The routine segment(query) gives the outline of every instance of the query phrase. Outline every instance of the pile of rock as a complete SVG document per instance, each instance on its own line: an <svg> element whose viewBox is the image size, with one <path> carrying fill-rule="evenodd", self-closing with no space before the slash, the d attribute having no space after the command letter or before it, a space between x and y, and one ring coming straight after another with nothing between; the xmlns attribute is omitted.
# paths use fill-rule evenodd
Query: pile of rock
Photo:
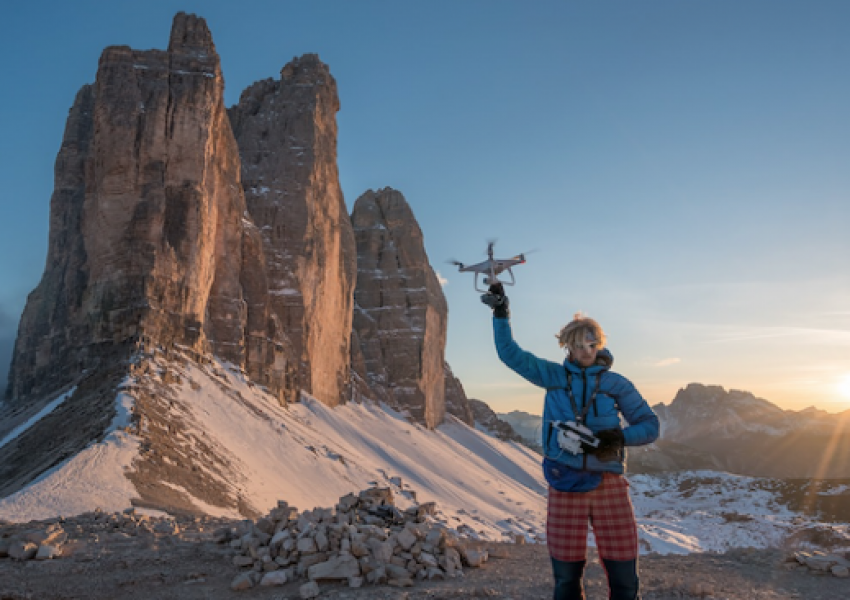
<svg viewBox="0 0 850 600"><path fill-rule="evenodd" d="M0 535L0 558L10 558L16 560L47 560L61 556L61 545L68 539L68 535L60 523L56 522L43 527L29 529L16 532L4 529Z"/></svg>
<svg viewBox="0 0 850 600"><path fill-rule="evenodd" d="M850 552L844 555L830 554L818 551L798 551L789 557L789 564L793 565L798 564L803 566L815 572L830 574L836 577L845 578L850 577Z"/></svg>
<svg viewBox="0 0 850 600"><path fill-rule="evenodd" d="M341 497L336 507L302 512L282 501L266 518L244 522L238 527L220 529L214 534L218 543L228 543L236 552L232 559L234 565L247 569L233 580L231 587L235 590L248 589L256 585L271 586L304 579L309 581L300 587L302 598L313 598L319 594L318 582L340 582L356 588L368 583L405 587L412 586L415 580L462 576L464 566L479 567L488 559L488 551L478 542L460 537L458 533L432 520L436 507L434 503L419 504L402 511L395 506L390 488L371 488Z"/></svg>

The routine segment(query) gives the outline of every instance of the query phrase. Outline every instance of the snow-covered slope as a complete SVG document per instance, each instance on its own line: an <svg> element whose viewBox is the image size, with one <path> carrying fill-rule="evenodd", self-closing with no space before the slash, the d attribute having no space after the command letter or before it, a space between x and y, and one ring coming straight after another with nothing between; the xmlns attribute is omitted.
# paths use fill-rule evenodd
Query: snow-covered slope
<svg viewBox="0 0 850 600"><path fill-rule="evenodd" d="M785 482L777 479L748 477L710 471L698 471L655 475L633 475L629 477L635 509L639 522L641 544L644 551L655 551L661 553L720 552L739 547L780 547L792 541L796 543L828 539L844 549L850 549L850 525L846 522L821 522L816 518L804 515L788 506L790 487L805 485L805 482ZM822 489L814 495L833 496L838 494L850 505L848 486L838 482L821 482Z"/></svg>
<svg viewBox="0 0 850 600"><path fill-rule="evenodd" d="M342 495L377 485L395 488L398 505L435 501L448 525L463 526L487 539L502 539L503 534L523 534L534 540L544 533L546 487L534 453L520 444L501 442L450 417L435 431L425 429L391 409L369 403L347 405L332 409L306 396L300 403L283 407L260 387L248 382L240 371L220 364L206 368L189 361L181 365L171 418L184 424L176 433L188 446L200 439L228 469L222 470L200 461L195 467L212 480L263 513L283 499L300 509L333 506ZM116 419L106 437L37 479L21 491L0 501L0 518L19 521L79 513L98 506L107 511L120 511L130 506L137 493L124 474L133 472L139 453L140 439L124 430L128 419ZM242 518L236 510L211 504L196 496L189 499L194 506L211 515ZM132 409L132 381L118 395L119 415ZM178 494L193 496L175 481L167 483Z"/></svg>
<svg viewBox="0 0 850 600"><path fill-rule="evenodd" d="M389 408L367 403L330 408L310 398L282 408L273 397L246 380L242 372L218 363L204 367L186 361L179 368L171 417L185 425L174 432L189 445L200 439L218 461L193 465L212 482L261 511L268 511L281 499L301 509L333 506L342 495L376 485L392 488L401 509L414 502L437 502L439 520L470 535L496 540L522 535L530 541L545 541L546 487L539 468L539 456L522 445L502 441L451 418L435 431L425 429ZM833 539L850 541L847 524L822 525L785 507L769 480L706 472L630 476L643 551L686 553L719 550L740 546L776 546L791 535L807 529L828 529ZM0 519L19 521L75 514L99 507L106 511L122 511L138 496L127 475L138 469L142 440L127 427L133 411L133 383L129 380L116 397L116 417L107 436L43 475L16 494L0 500ZM208 515L242 518L233 508L215 506L172 479L165 484ZM831 494L848 495L847 485L829 490Z"/></svg>

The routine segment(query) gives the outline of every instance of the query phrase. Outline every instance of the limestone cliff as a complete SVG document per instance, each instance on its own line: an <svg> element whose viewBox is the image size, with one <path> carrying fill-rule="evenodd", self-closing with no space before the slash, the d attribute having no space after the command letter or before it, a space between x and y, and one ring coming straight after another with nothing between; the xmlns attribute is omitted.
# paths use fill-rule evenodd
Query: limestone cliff
<svg viewBox="0 0 850 600"><path fill-rule="evenodd" d="M239 102L229 112L242 160L242 181L251 217L262 233L263 246L268 259L268 296L271 307L269 336L282 335L291 350L296 367L291 373L291 388L304 389L326 404L335 405L348 397L352 296L356 274L356 258L353 232L339 184L336 151L337 129L335 117L339 107L336 84L327 67L314 55L308 54L289 63L281 71L280 80L269 79L255 83L243 92Z"/></svg>
<svg viewBox="0 0 850 600"><path fill-rule="evenodd" d="M445 383L445 397L446 413L453 415L469 426L474 426L475 420L475 416L471 402L468 398L461 382L453 373L448 363L446 362L444 371Z"/></svg>
<svg viewBox="0 0 850 600"><path fill-rule="evenodd" d="M442 422L445 414L445 349L448 309L440 284L427 259L422 232L403 194L387 187L376 192L369 190L356 201L351 215L357 247L358 270L353 323L354 334L358 347L353 348L354 362L363 366L359 376L378 397L410 413L413 418L432 428Z"/></svg>
<svg viewBox="0 0 850 600"><path fill-rule="evenodd" d="M0 431L26 419L61 390L73 386L74 393L54 411L0 451L0 495L10 492L100 437L113 418L116 392L129 373L129 359L157 348L174 349L198 358L211 353L239 366L246 364L245 341L247 324L264 320L267 309L262 246L258 231L246 216L238 151L223 102L223 82L219 58L204 19L179 12L174 19L167 51L138 51L120 45L103 51L94 85L82 87L71 110L55 169L55 191L52 198L48 259L41 282L28 299L20 324L7 395L10 400L0 421ZM150 466L150 479L159 482L162 450L175 442L170 436L158 447L141 433L143 453L136 465L139 473ZM168 406L145 407L137 404L134 418L169 422Z"/></svg>
<svg viewBox="0 0 850 600"><path fill-rule="evenodd" d="M243 226L244 200L239 182L239 158L223 103L223 77L211 35L203 19L181 13L176 15L167 51L136 51L126 47L111 47L102 52L95 85L82 88L72 109L56 165L56 191L52 199L50 245L44 277L28 301L21 323L9 388L10 397L17 398L67 385L83 370L94 368L146 338L160 344L179 344L199 353L210 350L239 365L244 355L243 332L249 311L241 290L242 247L253 234Z"/></svg>

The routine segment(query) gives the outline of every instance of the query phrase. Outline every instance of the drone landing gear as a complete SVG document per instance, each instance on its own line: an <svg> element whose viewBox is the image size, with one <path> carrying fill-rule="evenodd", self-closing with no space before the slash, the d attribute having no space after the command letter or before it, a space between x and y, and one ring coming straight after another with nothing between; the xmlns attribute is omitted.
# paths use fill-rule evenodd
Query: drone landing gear
<svg viewBox="0 0 850 600"><path fill-rule="evenodd" d="M510 282L500 280L496 275L486 275L483 279L483 284L486 286L485 289L480 289L478 283L478 276L481 274L476 272L475 281L475 288L477 292L486 293L488 290L489 286L499 283L509 286L515 285L515 279L510 268L505 270L510 276Z"/></svg>

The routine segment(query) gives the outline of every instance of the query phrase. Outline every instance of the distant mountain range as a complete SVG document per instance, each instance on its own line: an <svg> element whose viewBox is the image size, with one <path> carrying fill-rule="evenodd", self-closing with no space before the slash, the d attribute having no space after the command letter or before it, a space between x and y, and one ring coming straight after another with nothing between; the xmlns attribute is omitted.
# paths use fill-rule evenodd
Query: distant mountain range
<svg viewBox="0 0 850 600"><path fill-rule="evenodd" d="M542 418L538 415L534 415L521 411L516 410L509 413L496 413L498 418L511 426L516 433L532 448L541 449L541 432Z"/></svg>
<svg viewBox="0 0 850 600"><path fill-rule="evenodd" d="M645 473L700 469L721 470L744 475L790 478L850 478L850 410L836 414L813 408L797 411L785 410L748 392L735 390L727 391L719 386L693 383L680 390L669 405L662 403L653 406L661 421L661 440L649 446L629 449L628 467L631 472ZM540 443L541 417L518 411L499 415L528 441Z"/></svg>

